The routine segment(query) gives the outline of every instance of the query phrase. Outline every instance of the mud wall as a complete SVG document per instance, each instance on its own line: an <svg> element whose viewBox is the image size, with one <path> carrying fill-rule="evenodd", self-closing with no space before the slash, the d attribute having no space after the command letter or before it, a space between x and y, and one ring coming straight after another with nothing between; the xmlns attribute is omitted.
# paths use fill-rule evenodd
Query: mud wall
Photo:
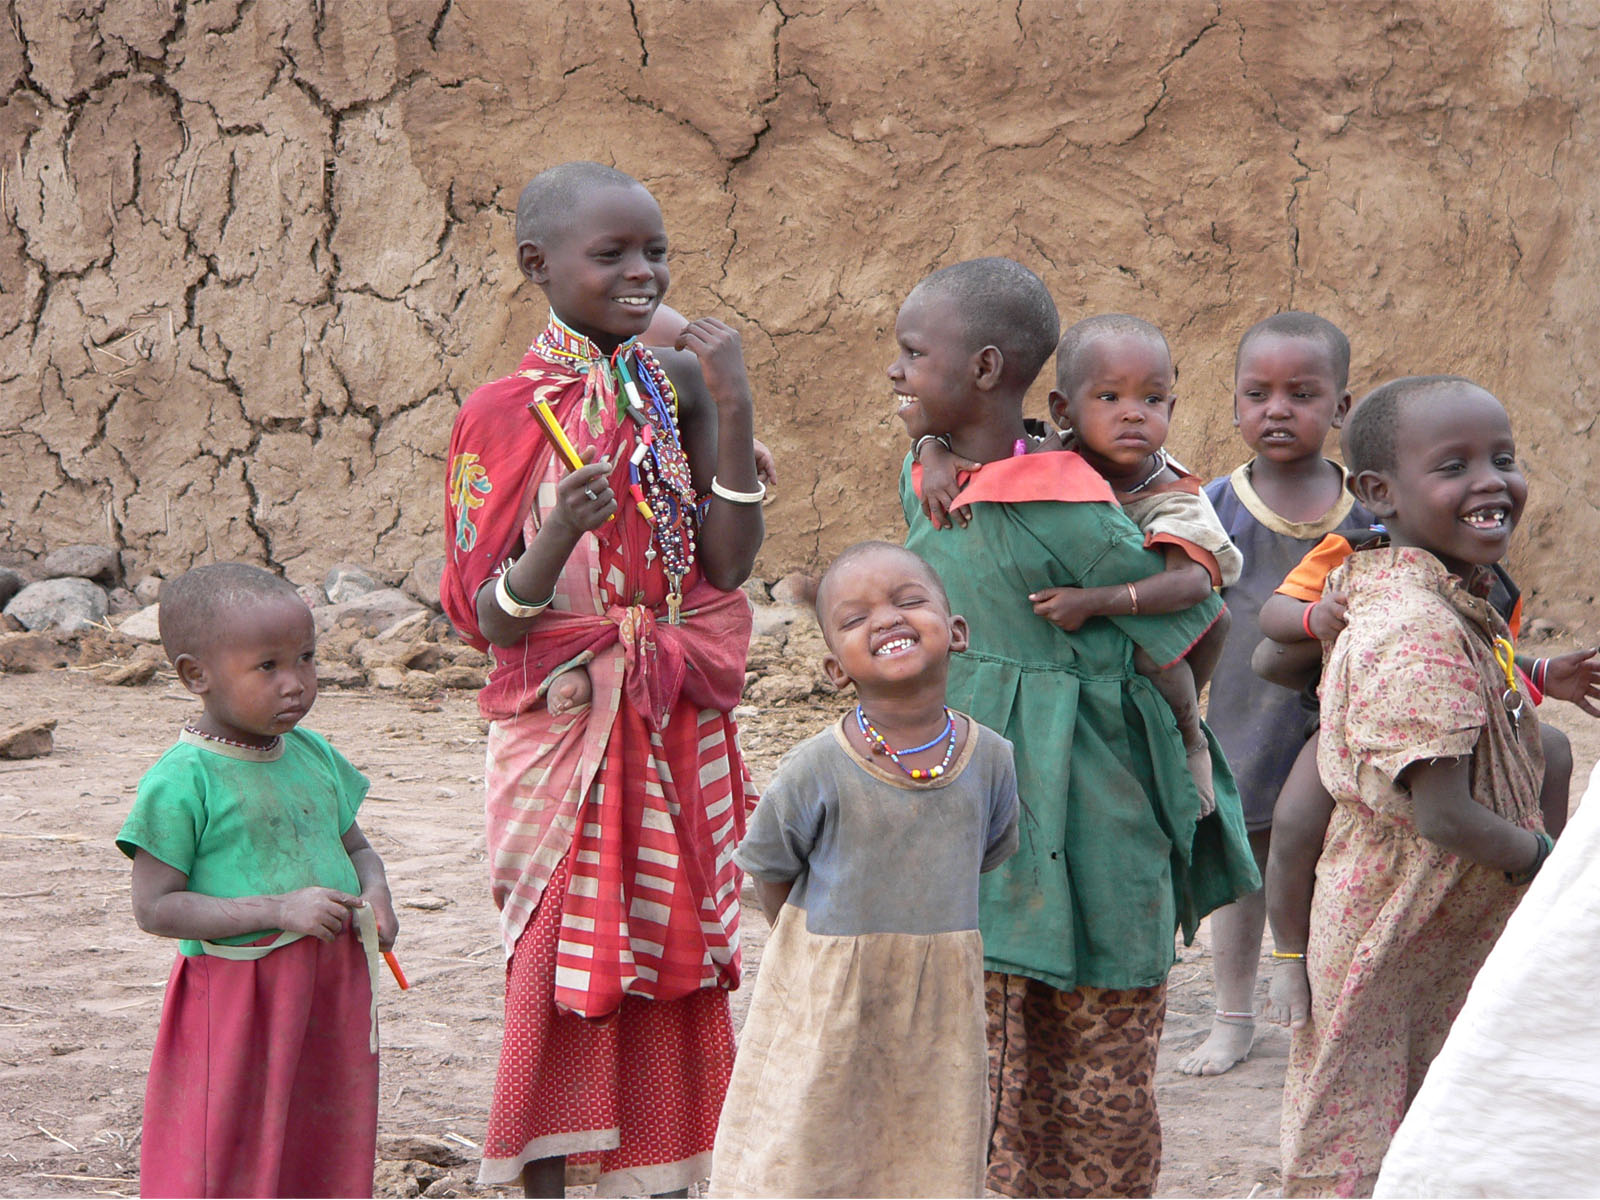
<svg viewBox="0 0 1600 1200"><path fill-rule="evenodd" d="M1172 447L1197 470L1221 471L1244 456L1230 425L1230 365L1237 336L1258 317L1290 305L1325 313L1352 334L1356 389L1401 372L1452 370L1479 378L1510 404L1535 492L1513 565L1532 585L1534 610L1582 624L1593 614L1596 499L1597 284L1600 274L1600 11L1585 0L1532 3L1049 3L598 0L582 4L497 0L6 0L0 62L0 550L14 560L72 540L120 544L133 575L221 555L273 561L303 580L344 559L400 570L442 546L441 462L455 407L476 383L507 371L544 318L539 296L514 273L510 216L520 184L542 165L579 156L611 161L648 182L662 202L673 239L674 305L739 322L758 399L758 427L783 464L761 568L768 578L900 525L893 479L905 445L883 377L898 300L930 268L978 254L1011 254L1041 271L1069 321L1094 310L1136 311L1163 325L1183 372Z"/></svg>

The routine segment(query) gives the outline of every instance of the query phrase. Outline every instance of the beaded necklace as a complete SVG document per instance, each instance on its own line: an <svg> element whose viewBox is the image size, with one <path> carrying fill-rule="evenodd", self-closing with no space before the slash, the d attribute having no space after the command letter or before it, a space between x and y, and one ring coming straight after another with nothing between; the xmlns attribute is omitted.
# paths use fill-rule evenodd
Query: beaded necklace
<svg viewBox="0 0 1600 1200"><path fill-rule="evenodd" d="M957 739L952 713L947 706L944 710L946 723L943 731L930 741L920 746L899 750L893 749L865 715L863 707L858 703L855 711L859 729L871 746L874 752L887 755L903 773L913 780L933 780L943 775L950 765L955 753ZM930 768L907 768L899 756L920 753L934 748L948 738L948 743L942 762Z"/></svg>
<svg viewBox="0 0 1600 1200"><path fill-rule="evenodd" d="M1156 464L1154 470L1141 481L1130 487L1121 490L1123 494L1130 495L1141 491L1152 483L1168 465L1168 459L1164 449L1157 449L1154 453Z"/></svg>
<svg viewBox="0 0 1600 1200"><path fill-rule="evenodd" d="M647 565L659 556L668 585L668 623L680 624L683 582L693 565L696 548L695 535L701 512L689 464L677 429L678 398L674 385L652 352L635 337L622 342L608 357L589 339L553 315L534 345L541 355L581 373L597 373L585 396L584 417L595 437L603 431L600 399L615 397L616 420L631 419L639 428L629 457L629 492L652 526L652 543L644 552Z"/></svg>
<svg viewBox="0 0 1600 1200"><path fill-rule="evenodd" d="M183 727L184 731L205 740L241 749L260 752L270 752L276 749L282 740L281 735L273 735L265 745L259 745L211 733L201 729L192 723L188 723Z"/></svg>

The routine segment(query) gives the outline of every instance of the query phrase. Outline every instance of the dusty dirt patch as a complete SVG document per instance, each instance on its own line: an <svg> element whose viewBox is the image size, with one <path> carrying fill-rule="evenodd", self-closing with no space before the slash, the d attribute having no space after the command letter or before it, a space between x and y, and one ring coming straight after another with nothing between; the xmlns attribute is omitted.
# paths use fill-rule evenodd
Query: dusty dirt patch
<svg viewBox="0 0 1600 1200"><path fill-rule="evenodd" d="M167 746L194 703L165 676L142 688L112 688L76 671L0 677L8 714L58 718L54 752L46 758L0 764L0 892L8 917L0 931L0 1193L23 1195L130 1195L135 1192L142 1088L174 947L137 931L128 903L129 869L112 843L141 773ZM380 996L383 1046L379 1136L403 1157L380 1165L380 1195L486 1195L471 1184L489 1102L500 1032L502 967L485 875L481 818L482 734L471 697L453 693L437 708L375 693L327 691L307 722L337 743L373 780L361 823L386 859L402 922L399 955L415 987L406 995L387 987ZM1267 1026L1248 1061L1226 1076L1202 1082L1175 1073L1175 1058L1205 1031L1210 1011L1210 959L1203 932L1174 971L1159 1087L1166 1142L1162 1195L1224 1196L1277 1191L1277 1115L1288 1036ZM754 713L745 723L745 740L758 781L764 781L781 752L828 719L830 701ZM1600 752L1596 726L1562 705L1550 715L1573 736L1581 781ZM766 925L748 905L749 965L757 963Z"/></svg>

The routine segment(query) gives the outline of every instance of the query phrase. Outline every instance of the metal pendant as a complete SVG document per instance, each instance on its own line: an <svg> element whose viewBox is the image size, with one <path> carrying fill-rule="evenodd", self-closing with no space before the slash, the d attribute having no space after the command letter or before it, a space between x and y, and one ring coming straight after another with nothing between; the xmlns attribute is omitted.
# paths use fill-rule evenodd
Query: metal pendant
<svg viewBox="0 0 1600 1200"><path fill-rule="evenodd" d="M1513 731L1520 739L1521 733L1521 722L1524 704L1524 699L1520 690L1509 688L1502 692L1502 704L1510 719Z"/></svg>

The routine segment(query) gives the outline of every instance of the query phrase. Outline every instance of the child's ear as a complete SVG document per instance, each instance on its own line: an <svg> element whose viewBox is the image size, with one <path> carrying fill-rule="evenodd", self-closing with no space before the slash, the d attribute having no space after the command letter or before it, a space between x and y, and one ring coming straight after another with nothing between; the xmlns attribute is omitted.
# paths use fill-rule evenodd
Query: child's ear
<svg viewBox="0 0 1600 1200"><path fill-rule="evenodd" d="M953 653L963 652L969 647L969 630L967 620L961 615L952 615L950 623L950 648Z"/></svg>
<svg viewBox="0 0 1600 1200"><path fill-rule="evenodd" d="M1366 470L1350 478L1350 489L1357 499L1375 515L1385 519L1392 517L1397 509L1392 498L1391 483L1387 476L1378 471Z"/></svg>
<svg viewBox="0 0 1600 1200"><path fill-rule="evenodd" d="M1336 403L1331 424L1331 428L1337 429L1342 427L1352 402L1352 395L1349 391L1345 391Z"/></svg>
<svg viewBox="0 0 1600 1200"><path fill-rule="evenodd" d="M519 268L525 277L540 286L547 285L549 277L545 251L537 242L528 241L517 244L517 256Z"/></svg>
<svg viewBox="0 0 1600 1200"><path fill-rule="evenodd" d="M973 356L974 383L981 390L991 390L999 385L1003 371L1003 354L997 346L986 345Z"/></svg>
<svg viewBox="0 0 1600 1200"><path fill-rule="evenodd" d="M196 656L189 654L181 654L175 659L173 664L182 685L192 694L203 695L209 691L210 681L204 666Z"/></svg>
<svg viewBox="0 0 1600 1200"><path fill-rule="evenodd" d="M1067 412L1068 397L1057 389L1052 389L1047 396L1048 411L1052 422L1059 429L1065 429L1069 427L1070 423Z"/></svg>
<svg viewBox="0 0 1600 1200"><path fill-rule="evenodd" d="M822 664L824 674L835 689L842 692L853 682L851 678L846 672L835 654L829 652L823 657Z"/></svg>

